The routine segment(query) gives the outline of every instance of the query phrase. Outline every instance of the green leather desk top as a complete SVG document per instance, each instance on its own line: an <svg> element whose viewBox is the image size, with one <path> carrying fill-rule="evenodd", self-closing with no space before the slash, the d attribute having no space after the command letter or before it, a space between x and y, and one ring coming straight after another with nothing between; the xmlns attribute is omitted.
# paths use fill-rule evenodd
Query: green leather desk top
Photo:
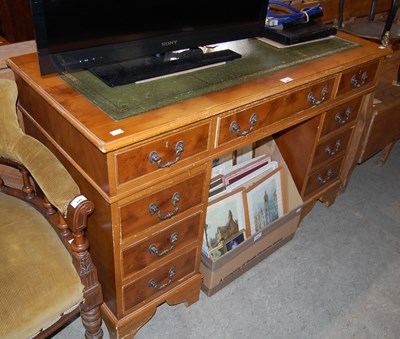
<svg viewBox="0 0 400 339"><path fill-rule="evenodd" d="M249 39L228 43L221 44L219 48L228 48L240 53L242 57L219 66L198 70L190 73L182 74L138 84L130 84L113 88L108 86L91 73L85 70L65 74L60 76L70 85L115 120L120 120L191 98L240 84L285 69L349 50L358 46L358 44L338 37L295 46L288 48L277 48L256 39Z"/></svg>

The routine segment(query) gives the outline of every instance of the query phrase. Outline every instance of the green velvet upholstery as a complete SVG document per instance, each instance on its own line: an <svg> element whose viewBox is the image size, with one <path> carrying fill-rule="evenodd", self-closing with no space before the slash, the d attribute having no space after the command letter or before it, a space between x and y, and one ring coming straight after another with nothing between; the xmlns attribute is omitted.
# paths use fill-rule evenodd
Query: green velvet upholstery
<svg viewBox="0 0 400 339"><path fill-rule="evenodd" d="M0 339L14 339L30 338L40 332L39 336L44 336L65 323L69 318L66 314L75 315L79 310L85 330L85 338L98 339L102 337L100 306L103 300L96 269L87 250L89 245L84 235L87 217L93 210L93 203L80 195L79 188L70 175L55 156L40 142L24 133L19 126L16 113L17 91L16 82L0 78L0 164L21 169L24 185L19 189L9 186L0 172ZM57 211L49 205L48 201L55 207ZM47 197L46 201L41 192ZM30 184L35 180L35 185Z"/></svg>
<svg viewBox="0 0 400 339"><path fill-rule="evenodd" d="M45 218L31 206L16 198L0 193L0 214L2 218L0 225L0 338L13 338L20 339L30 337L59 318L63 312L79 304L82 300L83 286L77 273L73 266L71 257L65 248L61 245L60 240ZM49 257L57 260L47 260Z"/></svg>
<svg viewBox="0 0 400 339"><path fill-rule="evenodd" d="M78 186L55 156L42 144L35 139L25 134L19 126L16 112L17 88L14 81L4 79L0 79L0 156L20 162L29 170L51 203L56 207L65 215L67 204L75 197L80 194ZM60 181L65 184L59 186Z"/></svg>

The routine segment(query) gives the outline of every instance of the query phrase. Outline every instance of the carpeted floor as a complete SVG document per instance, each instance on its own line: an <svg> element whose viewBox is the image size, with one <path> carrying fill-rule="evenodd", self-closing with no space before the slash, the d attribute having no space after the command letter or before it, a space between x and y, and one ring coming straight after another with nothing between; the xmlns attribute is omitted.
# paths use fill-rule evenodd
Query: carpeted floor
<svg viewBox="0 0 400 339"><path fill-rule="evenodd" d="M212 297L208 297L201 293L199 301L187 309L184 305L171 306L165 305L160 306L154 317L137 334L136 339L200 339L205 338L266 339L345 339L400 338L400 143L397 143L384 167L380 168L375 166L376 156L355 169L346 192L339 196L334 205L328 208L319 202L302 222L293 240ZM82 322L78 319L53 338L83 338ZM105 329L105 339L109 337Z"/></svg>

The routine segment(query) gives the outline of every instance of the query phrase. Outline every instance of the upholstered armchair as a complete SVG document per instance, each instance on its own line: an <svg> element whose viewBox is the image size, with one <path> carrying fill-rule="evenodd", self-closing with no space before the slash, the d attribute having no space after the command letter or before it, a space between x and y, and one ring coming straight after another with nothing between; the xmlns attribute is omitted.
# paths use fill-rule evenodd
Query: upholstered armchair
<svg viewBox="0 0 400 339"><path fill-rule="evenodd" d="M15 338L46 337L72 319L79 313L86 331L86 338L102 338L100 306L102 302L101 286L98 281L96 268L93 264L88 250L89 245L84 233L88 217L94 209L93 203L80 194L79 188L72 178L55 156L42 144L35 139L25 134L19 126L16 113L17 89L15 81L0 79L0 164L16 168L21 174L21 190L8 186L6 176L0 175L0 338Z"/></svg>

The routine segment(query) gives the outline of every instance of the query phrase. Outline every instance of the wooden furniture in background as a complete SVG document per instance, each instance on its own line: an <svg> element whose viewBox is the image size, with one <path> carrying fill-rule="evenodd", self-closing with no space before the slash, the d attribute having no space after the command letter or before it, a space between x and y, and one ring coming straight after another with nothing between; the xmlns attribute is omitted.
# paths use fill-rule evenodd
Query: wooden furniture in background
<svg viewBox="0 0 400 339"><path fill-rule="evenodd" d="M33 23L30 6L30 0L0 0L0 33L8 42L12 43L25 41L34 39L34 32Z"/></svg>
<svg viewBox="0 0 400 339"><path fill-rule="evenodd" d="M362 149L359 161L361 163L365 161L377 153L381 152L381 156L377 164L381 166L385 163L395 142L400 138L400 83L397 84L400 61L400 51L396 51L395 53L385 58L383 65L381 75L378 82L375 98L378 100L370 111L368 116L367 127L363 140Z"/></svg>
<svg viewBox="0 0 400 339"><path fill-rule="evenodd" d="M343 29L347 32L367 39L371 39L381 41L383 45L388 45L390 39L398 39L400 35L400 27L394 23L398 7L398 0L393 0L388 10L388 14L386 20L382 21L376 21L377 7L379 1L375 0L370 0L370 12L367 20L357 22L349 23L343 27L344 9L345 0L340 0L338 24L339 29Z"/></svg>
<svg viewBox="0 0 400 339"><path fill-rule="evenodd" d="M359 42L360 46L348 51L290 68L229 88L183 101L116 122L58 77L40 78L37 57L33 54L12 58L8 63L14 72L20 93L19 108L23 112L25 127L28 133L45 143L66 166L83 191L96 204L96 211L90 218L87 236L91 244L91 253L98 268L104 295L103 315L112 337L132 337L152 316L160 303L174 304L184 302L189 305L198 300L202 278L199 269L208 190L213 159L269 136L274 136L305 203L304 213L308 212L318 199L331 205L339 193L344 190L359 157L361 140L365 127L365 113L372 102L381 61L390 51L372 43L340 33L343 38ZM238 126L242 136L232 124ZM255 123L252 117L255 113L257 118ZM281 81L290 77L290 81Z"/></svg>
<svg viewBox="0 0 400 339"><path fill-rule="evenodd" d="M5 45L8 44L8 41L6 40L0 35L0 47Z"/></svg>
<svg viewBox="0 0 400 339"><path fill-rule="evenodd" d="M324 11L324 15L316 20L326 22L337 22L339 15L339 4L340 0L321 0L319 1L305 0L302 1L284 1L288 3L291 2L293 7L300 8L307 7L318 3L322 6ZM345 1L343 15L344 20L348 20L349 18L360 17L367 17L370 13L369 1L367 6L365 1ZM378 0L377 5L376 12L379 13L387 12L390 8L392 0Z"/></svg>

